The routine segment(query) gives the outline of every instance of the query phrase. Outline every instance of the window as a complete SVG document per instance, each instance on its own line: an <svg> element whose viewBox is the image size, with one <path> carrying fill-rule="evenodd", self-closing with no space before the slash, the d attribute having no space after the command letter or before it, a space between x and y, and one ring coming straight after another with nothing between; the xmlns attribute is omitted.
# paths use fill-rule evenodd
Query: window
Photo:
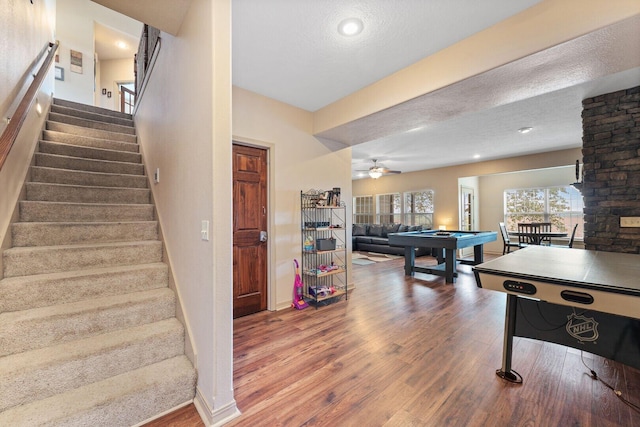
<svg viewBox="0 0 640 427"><path fill-rule="evenodd" d="M433 228L434 198L434 190L423 190L421 191L404 193L404 205L403 224L408 225L422 225L429 228Z"/></svg>
<svg viewBox="0 0 640 427"><path fill-rule="evenodd" d="M504 195L504 212L505 222L508 230L516 230L518 222L552 222L552 231L557 231L571 233L575 224L579 224L576 233L576 238L583 238L583 202L581 192L570 186L559 186L538 188L505 190Z"/></svg>
<svg viewBox="0 0 640 427"><path fill-rule="evenodd" d="M399 223L401 220L401 198L399 193L394 193L390 194L385 194L377 195L377 223L381 224L392 223Z"/></svg>
<svg viewBox="0 0 640 427"><path fill-rule="evenodd" d="M374 223L374 219L373 196L357 196L353 198L353 224L359 224Z"/></svg>

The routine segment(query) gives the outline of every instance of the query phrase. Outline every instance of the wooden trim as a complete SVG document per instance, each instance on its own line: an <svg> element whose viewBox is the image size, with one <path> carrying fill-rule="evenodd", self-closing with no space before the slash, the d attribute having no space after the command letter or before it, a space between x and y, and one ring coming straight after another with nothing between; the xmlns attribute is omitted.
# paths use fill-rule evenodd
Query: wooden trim
<svg viewBox="0 0 640 427"><path fill-rule="evenodd" d="M54 43L48 42L43 50L39 55L37 63L49 48L49 52L34 78L34 79L21 101L6 128L0 137L0 170L1 170L16 139L26 118L29 109L53 62L58 46L58 42Z"/></svg>

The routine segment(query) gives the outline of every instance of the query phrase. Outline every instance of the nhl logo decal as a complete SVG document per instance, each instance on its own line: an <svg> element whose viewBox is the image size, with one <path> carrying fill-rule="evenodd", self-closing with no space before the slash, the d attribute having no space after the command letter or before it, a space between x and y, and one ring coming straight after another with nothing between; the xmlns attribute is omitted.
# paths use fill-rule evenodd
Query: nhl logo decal
<svg viewBox="0 0 640 427"><path fill-rule="evenodd" d="M566 329L567 333L581 342L591 341L590 342L596 341L599 335L597 330L598 324L594 318L588 318L582 315L577 315L574 313L568 316L568 321L566 325Z"/></svg>

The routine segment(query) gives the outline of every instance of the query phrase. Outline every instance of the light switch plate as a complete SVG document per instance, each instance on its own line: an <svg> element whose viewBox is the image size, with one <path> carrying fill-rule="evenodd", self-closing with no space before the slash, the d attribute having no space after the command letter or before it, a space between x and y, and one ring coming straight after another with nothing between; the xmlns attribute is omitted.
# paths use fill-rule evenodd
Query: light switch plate
<svg viewBox="0 0 640 427"><path fill-rule="evenodd" d="M154 181L155 183L159 183L160 181L160 169L158 168L156 168L156 170L154 174Z"/></svg>
<svg viewBox="0 0 640 427"><path fill-rule="evenodd" d="M204 241L209 241L209 221L205 220L203 220L201 224L201 239Z"/></svg>
<svg viewBox="0 0 640 427"><path fill-rule="evenodd" d="M640 227L640 217L621 217L620 220L620 227Z"/></svg>

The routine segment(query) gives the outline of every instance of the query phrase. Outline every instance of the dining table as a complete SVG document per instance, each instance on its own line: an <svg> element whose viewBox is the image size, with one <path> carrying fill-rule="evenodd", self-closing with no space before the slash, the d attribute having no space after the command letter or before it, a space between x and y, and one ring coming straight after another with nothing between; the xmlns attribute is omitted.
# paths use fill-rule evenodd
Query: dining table
<svg viewBox="0 0 640 427"><path fill-rule="evenodd" d="M545 239L552 238L560 238L569 236L567 232L545 231L524 232L512 231L508 231L509 236L523 236L527 238L528 244L535 245L540 245Z"/></svg>

